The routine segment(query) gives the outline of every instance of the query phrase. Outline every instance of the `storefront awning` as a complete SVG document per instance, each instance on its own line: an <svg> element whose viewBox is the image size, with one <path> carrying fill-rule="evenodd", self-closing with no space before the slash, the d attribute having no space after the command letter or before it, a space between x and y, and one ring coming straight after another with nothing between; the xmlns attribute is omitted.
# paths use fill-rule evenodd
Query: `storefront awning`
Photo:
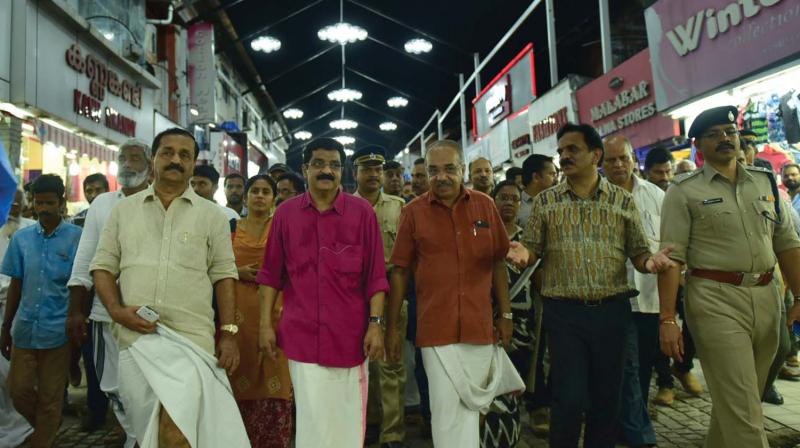
<svg viewBox="0 0 800 448"><path fill-rule="evenodd" d="M56 146L62 146L69 151L75 151L79 157L85 154L91 159L96 158L101 161L111 162L116 160L116 151L113 150L106 146L95 142L87 138L49 124L40 120L34 120L35 130L36 134L42 143L50 142Z"/></svg>

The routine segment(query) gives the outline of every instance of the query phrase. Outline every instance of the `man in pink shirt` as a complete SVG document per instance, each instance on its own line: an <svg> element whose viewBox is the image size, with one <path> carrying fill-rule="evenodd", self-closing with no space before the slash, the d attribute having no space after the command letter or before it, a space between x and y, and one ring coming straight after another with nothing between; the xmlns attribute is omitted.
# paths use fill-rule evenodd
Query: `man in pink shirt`
<svg viewBox="0 0 800 448"><path fill-rule="evenodd" d="M345 158L343 146L334 139L321 138L308 143L303 152L303 172L310 188L305 194L287 200L276 210L267 242L262 268L256 278L262 299L259 347L271 357L275 354L276 340L289 360L290 375L294 387L297 416L296 447L354 447L363 445L367 397L367 357L373 360L383 356L383 305L388 286L385 270L382 237L375 213L368 201L340 191L342 168ZM284 296L283 311L276 337L270 317L277 295L282 289Z"/></svg>

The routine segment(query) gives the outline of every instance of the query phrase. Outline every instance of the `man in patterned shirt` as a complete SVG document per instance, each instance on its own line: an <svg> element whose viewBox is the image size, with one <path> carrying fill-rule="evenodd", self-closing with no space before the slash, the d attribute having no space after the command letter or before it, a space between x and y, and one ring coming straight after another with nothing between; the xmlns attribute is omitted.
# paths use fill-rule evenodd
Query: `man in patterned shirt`
<svg viewBox="0 0 800 448"><path fill-rule="evenodd" d="M522 240L522 246L512 242L511 260L521 264L532 264L541 258L543 271L544 327L548 332L552 371L552 389L550 446L578 446L585 403L590 403L586 413L585 445L590 446L614 446L619 411L627 324L631 317L630 298L637 294L628 282L626 262L629 258L638 272L659 272L674 264L666 258L669 248L651 255L638 211L631 194L598 175L597 166L603 161L603 143L592 126L567 124L557 133L560 164L567 181L537 195Z"/></svg>

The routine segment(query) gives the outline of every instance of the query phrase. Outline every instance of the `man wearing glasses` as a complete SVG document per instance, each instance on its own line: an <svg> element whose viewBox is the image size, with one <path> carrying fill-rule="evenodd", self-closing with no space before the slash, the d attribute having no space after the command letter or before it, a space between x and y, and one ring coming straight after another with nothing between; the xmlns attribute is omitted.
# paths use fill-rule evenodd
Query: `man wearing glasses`
<svg viewBox="0 0 800 448"><path fill-rule="evenodd" d="M294 388L297 417L296 447L361 447L364 441L367 395L367 357L373 361L383 357L383 315L384 297L388 290L382 237L376 216L369 202L341 191L342 165L345 159L344 147L331 138L320 138L308 143L303 152L303 172L308 184L308 192L285 201L276 209L267 242L262 268L257 277L262 299L259 349L267 356L274 357L276 344L280 346L289 360L289 371ZM277 335L270 318L279 290L284 294L283 312Z"/></svg>
<svg viewBox="0 0 800 448"><path fill-rule="evenodd" d="M771 172L736 163L741 144L735 122L739 111L735 107L725 106L706 110L695 119L688 134L704 157L706 163L701 170L677 180L667 191L662 209L661 246L675 248L669 256L677 264L659 274L658 285L660 300L660 345L664 353L680 361L684 354L680 328L676 320L675 299L682 269L686 267L686 322L690 327L712 398L713 405L706 446L768 447L760 401L778 345L781 298L771 279L777 263L794 294L794 304L788 313L788 325L800 317L800 244Z"/></svg>

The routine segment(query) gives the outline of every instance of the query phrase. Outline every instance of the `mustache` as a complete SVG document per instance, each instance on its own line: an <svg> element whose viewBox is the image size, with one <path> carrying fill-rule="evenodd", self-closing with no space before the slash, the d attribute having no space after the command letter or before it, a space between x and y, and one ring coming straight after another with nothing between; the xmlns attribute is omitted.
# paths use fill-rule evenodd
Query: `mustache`
<svg viewBox="0 0 800 448"><path fill-rule="evenodd" d="M173 163L171 163L165 167L163 171L168 171L173 169L182 173L184 173L184 169L181 165Z"/></svg>
<svg viewBox="0 0 800 448"><path fill-rule="evenodd" d="M453 182L445 180L441 180L443 181L437 181L435 182L435 186L439 187L444 186L453 186L454 184Z"/></svg>
<svg viewBox="0 0 800 448"><path fill-rule="evenodd" d="M322 174L318 174L316 178L318 180L326 180L335 181L335 177L333 175L329 174L321 173Z"/></svg>
<svg viewBox="0 0 800 448"><path fill-rule="evenodd" d="M727 149L735 149L734 145L733 145L729 143L722 143L718 145L717 144L716 150Z"/></svg>
<svg viewBox="0 0 800 448"><path fill-rule="evenodd" d="M573 164L575 163L568 159L561 159L560 158L559 163L561 166L570 165L575 165Z"/></svg>

